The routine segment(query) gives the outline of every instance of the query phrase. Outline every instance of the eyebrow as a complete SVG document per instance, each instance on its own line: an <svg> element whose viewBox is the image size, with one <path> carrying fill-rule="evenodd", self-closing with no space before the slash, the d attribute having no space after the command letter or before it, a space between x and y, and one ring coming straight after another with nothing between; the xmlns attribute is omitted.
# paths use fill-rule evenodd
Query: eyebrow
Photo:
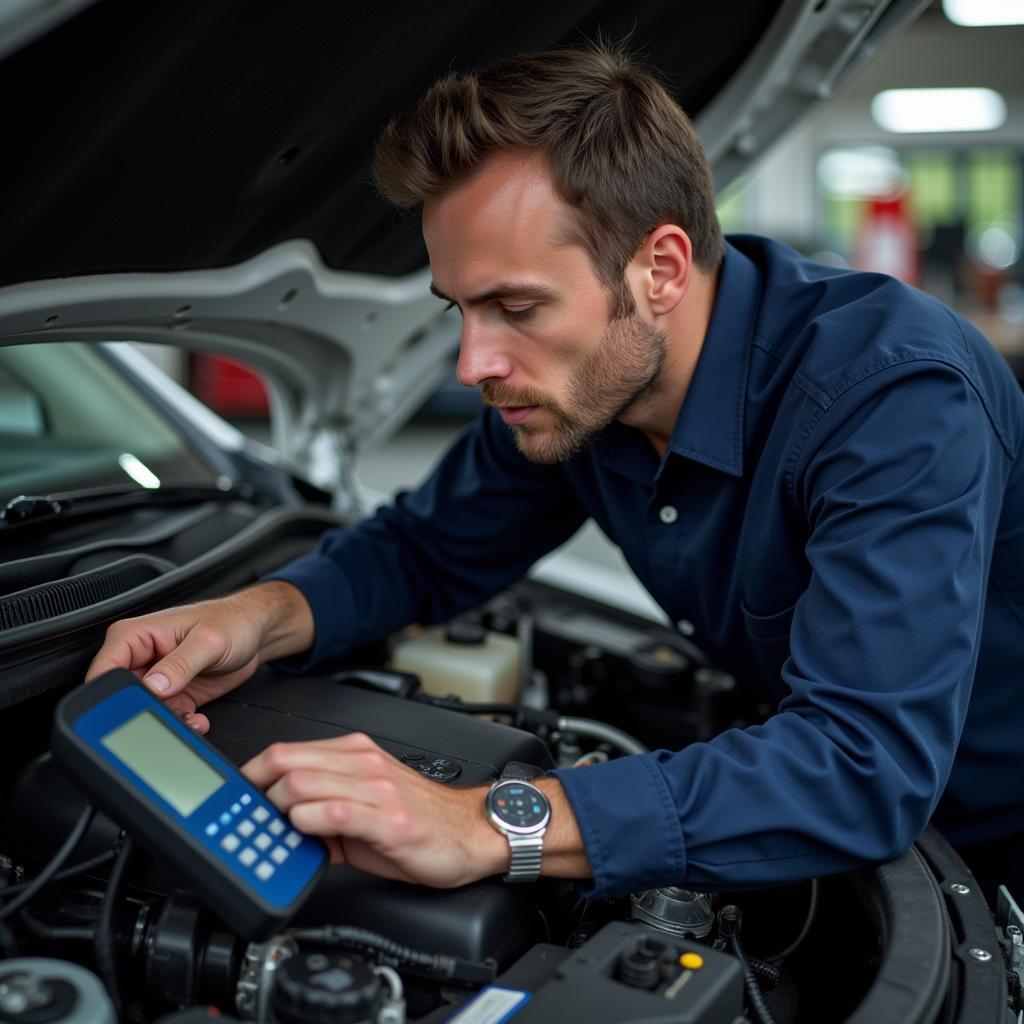
<svg viewBox="0 0 1024 1024"><path fill-rule="evenodd" d="M499 299L526 300L530 299L539 300L551 300L555 294L549 289L537 284L509 282L499 283L486 291L465 299L465 306L470 307L480 306ZM455 301L438 289L432 281L429 287L432 294L441 299L458 305Z"/></svg>

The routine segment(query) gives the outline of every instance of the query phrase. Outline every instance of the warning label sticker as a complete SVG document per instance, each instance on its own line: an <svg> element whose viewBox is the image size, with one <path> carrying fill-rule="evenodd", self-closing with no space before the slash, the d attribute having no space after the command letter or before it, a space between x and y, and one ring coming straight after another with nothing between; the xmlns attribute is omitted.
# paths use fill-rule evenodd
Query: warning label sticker
<svg viewBox="0 0 1024 1024"><path fill-rule="evenodd" d="M530 1000L531 993L492 986L484 990L468 1004L462 1007L456 1014L448 1020L448 1024L502 1024L508 1020Z"/></svg>

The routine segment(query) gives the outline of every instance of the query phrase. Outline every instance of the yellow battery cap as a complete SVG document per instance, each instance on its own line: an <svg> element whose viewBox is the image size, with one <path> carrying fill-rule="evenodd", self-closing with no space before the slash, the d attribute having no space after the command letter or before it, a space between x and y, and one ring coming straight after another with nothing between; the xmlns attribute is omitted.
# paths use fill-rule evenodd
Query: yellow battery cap
<svg viewBox="0 0 1024 1024"><path fill-rule="evenodd" d="M679 959L679 963L683 968L691 970L697 970L703 967L704 963L703 959L698 953L688 952L681 955Z"/></svg>

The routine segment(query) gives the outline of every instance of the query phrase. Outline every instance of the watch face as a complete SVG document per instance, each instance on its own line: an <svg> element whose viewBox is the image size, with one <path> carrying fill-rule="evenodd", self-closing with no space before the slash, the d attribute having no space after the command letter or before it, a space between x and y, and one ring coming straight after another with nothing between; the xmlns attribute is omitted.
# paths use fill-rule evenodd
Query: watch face
<svg viewBox="0 0 1024 1024"><path fill-rule="evenodd" d="M546 797L534 786L517 781L506 781L495 786L488 795L488 808L493 817L512 830L519 832L529 832L546 823L550 815L550 806Z"/></svg>

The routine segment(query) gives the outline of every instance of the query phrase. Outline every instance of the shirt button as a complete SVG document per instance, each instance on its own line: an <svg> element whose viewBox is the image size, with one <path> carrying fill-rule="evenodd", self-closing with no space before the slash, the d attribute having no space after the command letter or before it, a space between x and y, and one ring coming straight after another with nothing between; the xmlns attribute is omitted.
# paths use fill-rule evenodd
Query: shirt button
<svg viewBox="0 0 1024 1024"><path fill-rule="evenodd" d="M674 523L678 518L678 511L674 506L666 505L659 510L659 517L662 523L669 525Z"/></svg>
<svg viewBox="0 0 1024 1024"><path fill-rule="evenodd" d="M695 628L692 622L686 619L681 619L676 624L679 632L685 636L692 636L695 632Z"/></svg>

